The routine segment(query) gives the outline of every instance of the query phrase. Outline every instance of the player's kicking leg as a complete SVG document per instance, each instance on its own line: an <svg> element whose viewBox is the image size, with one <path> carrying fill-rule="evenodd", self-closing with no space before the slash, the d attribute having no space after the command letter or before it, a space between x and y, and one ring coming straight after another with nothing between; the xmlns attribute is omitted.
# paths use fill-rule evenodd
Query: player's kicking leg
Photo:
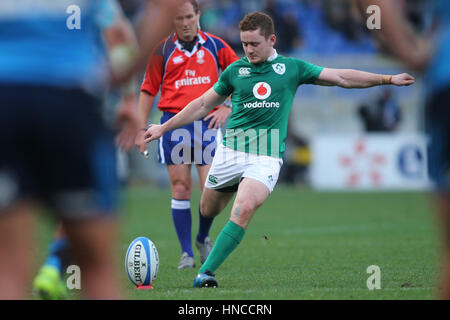
<svg viewBox="0 0 450 320"><path fill-rule="evenodd" d="M217 269L240 243L244 236L248 224L256 210L262 205L269 195L271 190L263 183L257 180L250 178L244 178L239 185L236 197L231 212L230 219L219 235L210 254L205 262L200 269L198 274L193 283L193 287L217 287L217 282L213 274ZM210 190L215 192L206 195L205 199L202 198L202 203L206 208L210 207L220 209L220 201L223 197L213 197L217 195L218 191Z"/></svg>
<svg viewBox="0 0 450 320"><path fill-rule="evenodd" d="M209 235L209 231L213 222L215 214L208 213L202 214L202 209L200 204L199 209L199 227L195 242L196 246L199 251L201 264L205 262L212 248L212 244ZM210 165L197 165L197 168L200 180L200 184L202 191L202 197L205 189L204 185L210 169ZM219 210L217 214L221 212L221 210ZM228 200L225 202L228 203Z"/></svg>
<svg viewBox="0 0 450 320"><path fill-rule="evenodd" d="M200 215L199 232L196 241L196 245L200 252L201 258L201 263L204 264L208 257L212 249L212 245L208 235L214 217L221 213L235 193L234 191L219 191L203 187L203 190L201 198L199 211ZM205 238L203 244L200 237L202 233Z"/></svg>

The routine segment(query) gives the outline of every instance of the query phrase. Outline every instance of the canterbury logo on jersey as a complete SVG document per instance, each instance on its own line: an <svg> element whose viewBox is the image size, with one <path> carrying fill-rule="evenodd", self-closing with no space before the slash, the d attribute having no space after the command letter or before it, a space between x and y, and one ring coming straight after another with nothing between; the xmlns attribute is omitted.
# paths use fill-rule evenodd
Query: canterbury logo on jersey
<svg viewBox="0 0 450 320"><path fill-rule="evenodd" d="M172 61L173 61L174 64L178 64L183 62L184 60L182 56L177 56L175 57L174 57Z"/></svg>
<svg viewBox="0 0 450 320"><path fill-rule="evenodd" d="M251 70L250 72L251 68L247 68L243 67L241 68L240 68L238 72L239 72L239 76L250 76L251 72Z"/></svg>

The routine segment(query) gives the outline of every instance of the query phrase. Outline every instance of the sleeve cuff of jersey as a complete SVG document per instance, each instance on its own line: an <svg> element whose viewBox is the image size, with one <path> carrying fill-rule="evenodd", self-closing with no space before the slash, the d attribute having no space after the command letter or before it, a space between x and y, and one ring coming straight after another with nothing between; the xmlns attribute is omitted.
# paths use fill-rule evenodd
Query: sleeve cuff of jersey
<svg viewBox="0 0 450 320"><path fill-rule="evenodd" d="M153 96L156 96L157 93L153 93L152 91L147 88L143 87L142 86L140 91L142 92L142 91L147 93Z"/></svg>
<svg viewBox="0 0 450 320"><path fill-rule="evenodd" d="M319 68L318 66L317 72L315 76L315 80L314 81L318 80L319 77L324 68L325 67L320 66Z"/></svg>
<svg viewBox="0 0 450 320"><path fill-rule="evenodd" d="M213 87L216 93L221 96L228 96L229 94L222 88L216 83Z"/></svg>

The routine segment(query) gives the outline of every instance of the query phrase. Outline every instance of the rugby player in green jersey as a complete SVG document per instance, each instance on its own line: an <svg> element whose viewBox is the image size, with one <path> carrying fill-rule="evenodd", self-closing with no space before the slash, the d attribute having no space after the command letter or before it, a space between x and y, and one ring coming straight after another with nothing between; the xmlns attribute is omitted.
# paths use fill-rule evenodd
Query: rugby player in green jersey
<svg viewBox="0 0 450 320"><path fill-rule="evenodd" d="M218 236L213 248L194 281L194 287L217 287L217 282L213 274L241 241L251 218L271 193L277 181L282 162L289 114L297 88L302 84L313 84L325 86L337 86L345 88L367 88L380 85L408 86L414 83L414 78L406 73L395 75L383 75L348 69L334 69L320 67L298 59L279 55L274 48L276 38L272 19L266 13L254 12L245 16L240 23L240 35L245 57L230 65L221 75L217 83L200 97L192 101L178 115L161 125L151 125L145 135L145 143L157 139L164 133L192 122L205 116L217 105L222 103L231 94L232 112L222 143L217 148L202 195L200 207L202 216L215 217L224 209L236 191L237 193L232 208L229 221Z"/></svg>

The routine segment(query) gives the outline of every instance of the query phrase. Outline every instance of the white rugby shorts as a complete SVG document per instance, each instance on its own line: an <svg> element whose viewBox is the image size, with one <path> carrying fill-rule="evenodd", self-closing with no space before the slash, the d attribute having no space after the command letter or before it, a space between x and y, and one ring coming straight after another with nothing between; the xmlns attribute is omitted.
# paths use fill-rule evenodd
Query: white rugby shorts
<svg viewBox="0 0 450 320"><path fill-rule="evenodd" d="M261 182L272 192L278 180L280 170L283 163L282 159L269 156L253 154L235 150L227 147L218 142L215 155L205 183L205 187L210 189L226 191L236 191L239 183L243 178L251 178Z"/></svg>

